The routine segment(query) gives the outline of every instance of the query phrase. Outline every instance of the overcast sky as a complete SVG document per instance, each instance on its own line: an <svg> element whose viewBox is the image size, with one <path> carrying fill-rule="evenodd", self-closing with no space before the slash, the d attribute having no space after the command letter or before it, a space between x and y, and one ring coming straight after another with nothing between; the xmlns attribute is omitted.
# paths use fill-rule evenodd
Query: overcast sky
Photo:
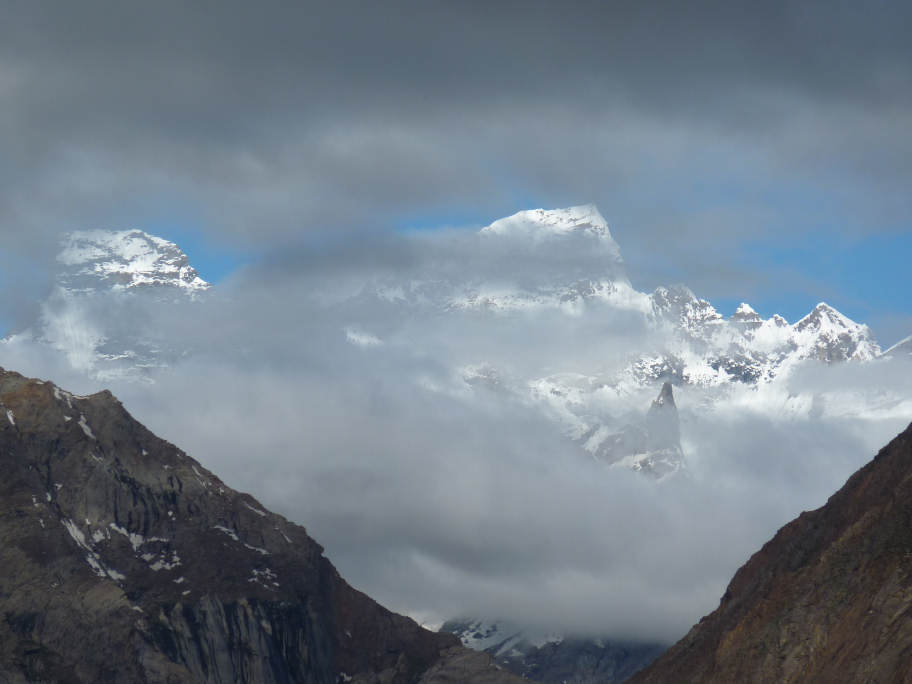
<svg viewBox="0 0 912 684"><path fill-rule="evenodd" d="M912 161L912 77L907 4L892 2L753 3L473 2L191 3L10 1L0 5L0 228L3 244L1 285L17 294L47 285L45 265L62 230L141 227L193 246L193 259L215 278L246 260L409 227L483 224L523 208L596 202L608 219L629 264L634 285L647 291L662 283L683 282L728 313L743 298L768 315L778 310L793 321L821 299L871 325L884 345L912 332L912 310L905 271L912 248L909 219ZM4 297L0 318L8 326L22 315L23 297Z"/></svg>

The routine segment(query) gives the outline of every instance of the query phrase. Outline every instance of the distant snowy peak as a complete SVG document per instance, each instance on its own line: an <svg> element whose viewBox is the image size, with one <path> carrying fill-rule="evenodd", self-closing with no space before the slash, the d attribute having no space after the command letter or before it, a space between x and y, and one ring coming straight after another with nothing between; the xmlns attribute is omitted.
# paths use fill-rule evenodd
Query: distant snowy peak
<svg viewBox="0 0 912 684"><path fill-rule="evenodd" d="M827 362L849 360L871 360L880 354L880 349L866 325L856 323L822 301L806 316L793 325L793 339L805 358L811 358Z"/></svg>
<svg viewBox="0 0 912 684"><path fill-rule="evenodd" d="M518 651L524 652L548 643L560 642L564 638L559 634L538 634L520 627L500 620L488 621L473 619L462 619L446 621L439 631L457 635L463 645L474 650L485 651L495 656L505 656Z"/></svg>
<svg viewBox="0 0 912 684"><path fill-rule="evenodd" d="M756 323L761 324L763 320L759 313L752 308L749 304L742 302L731 317L730 320L739 323Z"/></svg>
<svg viewBox="0 0 912 684"><path fill-rule="evenodd" d="M210 286L189 263L187 255L175 244L162 238L150 235L141 230L110 231L102 230L72 232L65 237L57 261L63 266L59 279L64 288L72 291L119 290L173 287L190 294L207 290Z"/></svg>
<svg viewBox="0 0 912 684"><path fill-rule="evenodd" d="M647 314L651 306L647 295L635 290L628 279L618 245L612 237L606 221L593 204L560 209L531 209L497 220L466 238L471 245L472 255L458 271L423 270L405 280L398 276L369 282L358 294L391 303L437 308L452 312L467 311L497 314L546 310L560 310L578 316L588 307L608 306Z"/></svg>
<svg viewBox="0 0 912 684"><path fill-rule="evenodd" d="M660 644L631 642L617 642L607 638L571 636L556 632L523 628L503 621L486 621L474 619L447 620L439 631L456 635L467 648L488 653L503 667L524 679L550 684L573 682L573 684L603 684L622 681L646 665L666 648Z"/></svg>
<svg viewBox="0 0 912 684"><path fill-rule="evenodd" d="M58 261L57 286L41 304L40 316L29 329L35 340L62 353L73 368L100 380L122 379L148 381L158 371L168 367L191 352L186 340L168 337L166 332L156 328L151 313L181 302L192 303L210 287L189 263L187 255L174 243L138 230L113 231L91 230L70 233L63 239Z"/></svg>
<svg viewBox="0 0 912 684"><path fill-rule="evenodd" d="M645 355L635 359L627 369L626 376L637 384L649 384L671 378L680 383L704 386L724 384L733 381L750 384L769 381L787 375L802 362L811 361L828 363L871 360L880 355L880 350L867 326L856 323L829 305L822 303L792 326L779 314L765 319L745 302L726 321L707 301L699 299L684 286L670 288L658 288L650 297L652 304L651 322L673 333L663 353Z"/></svg>
<svg viewBox="0 0 912 684"><path fill-rule="evenodd" d="M612 237L607 223L595 205L588 204L568 208L548 210L542 209L525 210L498 220L481 230L481 234L491 236L512 236L524 238L533 243L539 243L558 237L565 237L573 235L593 237L599 240L600 244L610 249L619 257L620 253L619 247Z"/></svg>
<svg viewBox="0 0 912 684"><path fill-rule="evenodd" d="M824 302L820 302L808 315L796 322L795 326L796 330L812 329L814 330L831 329L844 330L862 327L835 309Z"/></svg>

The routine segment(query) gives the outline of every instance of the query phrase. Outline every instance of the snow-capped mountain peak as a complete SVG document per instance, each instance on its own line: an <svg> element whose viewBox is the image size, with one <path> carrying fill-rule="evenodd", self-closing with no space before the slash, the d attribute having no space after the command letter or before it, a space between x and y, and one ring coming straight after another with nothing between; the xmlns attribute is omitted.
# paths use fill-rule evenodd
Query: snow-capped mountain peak
<svg viewBox="0 0 912 684"><path fill-rule="evenodd" d="M105 230L74 231L65 237L57 260L63 267L59 282L65 289L77 291L107 289L115 290L151 287L175 287L187 293L199 292L208 289L209 285L189 263L187 255L174 243L159 237L150 235L141 230L109 231Z"/></svg>
<svg viewBox="0 0 912 684"><path fill-rule="evenodd" d="M423 303L441 302L445 310L507 312L557 309L578 317L588 305L612 305L625 310L646 311L650 305L647 296L634 290L626 274L619 247L612 237L606 221L595 206L590 204L560 209L535 209L523 211L495 221L471 236L477 258L452 278L442 279L439 272L421 274L405 287L384 285L372 289L399 292Z"/></svg>
<svg viewBox="0 0 912 684"><path fill-rule="evenodd" d="M606 245L610 245L619 255L620 251L611 235L607 222L594 204L587 204L567 208L548 210L542 208L522 211L494 222L480 231L485 235L508 235L526 238L534 242L540 242L550 238L578 234L590 236L597 238Z"/></svg>
<svg viewBox="0 0 912 684"><path fill-rule="evenodd" d="M796 330L800 331L809 328L820 330L827 328L848 329L859 327L859 325L825 302L819 302L812 311L803 318L796 322L795 326Z"/></svg>
<svg viewBox="0 0 912 684"><path fill-rule="evenodd" d="M805 358L815 358L822 361L861 360L871 360L880 354L880 350L866 325L856 323L826 303L821 302L806 316L793 325L793 339Z"/></svg>
<svg viewBox="0 0 912 684"><path fill-rule="evenodd" d="M172 338L156 327L154 313L189 303L195 305L210 286L190 264L187 256L175 243L139 230L89 230L70 233L63 239L58 257L57 286L41 304L39 317L23 334L62 353L73 368L99 379L126 379L151 380L154 373L190 352L185 340Z"/></svg>
<svg viewBox="0 0 912 684"><path fill-rule="evenodd" d="M439 631L455 634L466 647L487 653L494 657L499 665L526 679L542 682L572 682L576 684L590 684L622 681L655 658L665 647L659 643L628 642L596 637L578 637L548 630L524 628L504 621L486 621L475 619L448 620Z"/></svg>
<svg viewBox="0 0 912 684"><path fill-rule="evenodd" d="M739 322L750 323L761 323L763 320L759 313L750 306L749 304L742 302L735 311L730 320Z"/></svg>

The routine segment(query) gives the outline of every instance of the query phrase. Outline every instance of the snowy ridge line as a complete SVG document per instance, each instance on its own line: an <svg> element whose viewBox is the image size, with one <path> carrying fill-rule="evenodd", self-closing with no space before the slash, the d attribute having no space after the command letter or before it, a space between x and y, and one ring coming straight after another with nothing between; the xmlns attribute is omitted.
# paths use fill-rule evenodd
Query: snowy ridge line
<svg viewBox="0 0 912 684"><path fill-rule="evenodd" d="M906 352L912 355L912 334L896 343L883 352L883 356L892 355L898 352Z"/></svg>

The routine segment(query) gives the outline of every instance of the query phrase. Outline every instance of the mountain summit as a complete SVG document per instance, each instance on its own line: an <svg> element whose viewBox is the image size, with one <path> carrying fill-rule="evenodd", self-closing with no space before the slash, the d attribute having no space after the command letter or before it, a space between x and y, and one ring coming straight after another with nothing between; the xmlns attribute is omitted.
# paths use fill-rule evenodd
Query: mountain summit
<svg viewBox="0 0 912 684"><path fill-rule="evenodd" d="M495 221L480 231L485 235L508 235L521 236L535 242L539 242L556 237L565 237L569 235L583 235L596 238L620 256L620 250L611 235L607 222L594 204L588 204L568 208L547 210L543 209L524 210L510 216Z"/></svg>
<svg viewBox="0 0 912 684"><path fill-rule="evenodd" d="M140 230L111 231L93 230L69 233L62 241L57 260L60 267L54 289L41 306L39 319L23 334L62 353L74 369L101 380L123 379L150 381L155 372L168 367L187 352L184 339L177 339L158 327L149 314L171 312L177 306L194 306L211 287L189 263L189 257L174 243Z"/></svg>
<svg viewBox="0 0 912 684"><path fill-rule="evenodd" d="M867 326L856 323L822 301L806 316L793 325L795 343L805 351L806 358L815 358L820 361L871 360L880 354L880 349L873 339Z"/></svg>
<svg viewBox="0 0 912 684"><path fill-rule="evenodd" d="M590 304L607 303L612 306L624 308L641 306L642 296L635 292L629 282L619 247L613 238L605 219L594 205L583 205L562 209L540 209L526 210L495 221L468 237L473 247L473 258L443 283L438 272L423 274L427 281L422 288L422 300L452 311L482 310L492 313L555 309L576 313ZM404 286L400 282L395 288L402 292Z"/></svg>
<svg viewBox="0 0 912 684"><path fill-rule="evenodd" d="M105 287L112 289L157 288L173 287L186 292L196 292L208 289L209 285L190 264L187 255L174 243L139 230L111 231L93 230L72 232L65 237L57 261L64 267L58 278L61 287L71 291L94 290Z"/></svg>

